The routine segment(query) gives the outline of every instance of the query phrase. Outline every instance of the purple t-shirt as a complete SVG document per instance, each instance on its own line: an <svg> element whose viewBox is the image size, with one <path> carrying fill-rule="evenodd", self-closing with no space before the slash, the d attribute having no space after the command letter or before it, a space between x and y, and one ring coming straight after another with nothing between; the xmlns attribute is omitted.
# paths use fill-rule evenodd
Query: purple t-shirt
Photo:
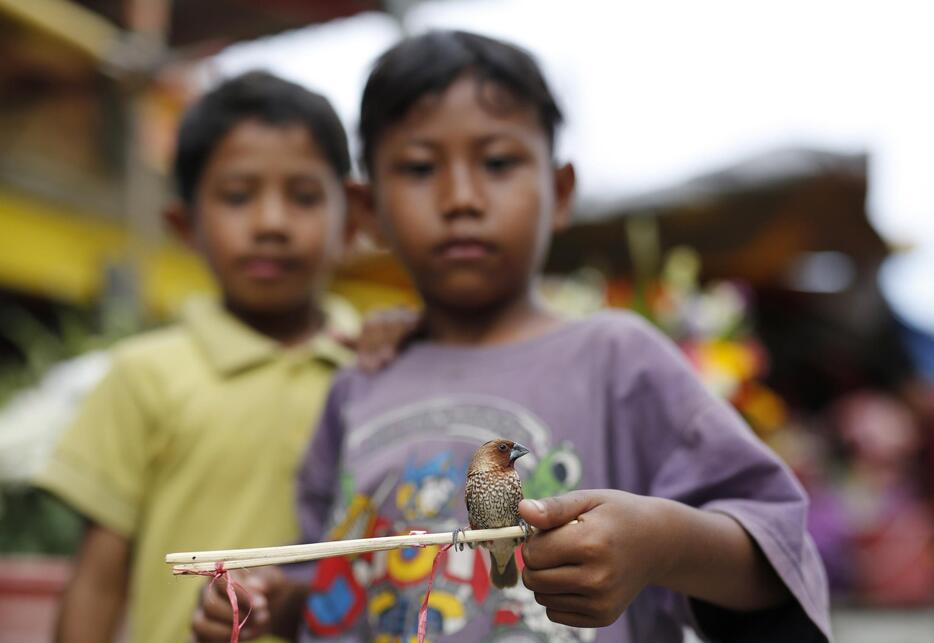
<svg viewBox="0 0 934 643"><path fill-rule="evenodd" d="M416 342L385 371L371 376L352 369L336 378L319 428L299 477L299 511L306 541L394 535L415 530L446 532L467 524L463 494L467 464L476 448L489 439L504 437L522 443L532 452L516 462L526 497L546 497L575 489L612 488L667 498L732 515L751 534L796 599L778 610L743 615L712 607L656 586L643 591L614 625L601 629L576 629L552 624L524 586L498 591L488 583L488 554L482 549L449 552L436 571L428 609L428 641L663 643L681 641L685 625L712 641L822 641L830 638L826 578L805 526L807 498L788 470L763 446L730 407L707 392L673 344L640 319L627 313L607 312L562 327L539 338L496 347L463 348ZM436 550L410 548L360 557L319 562L312 573L312 591L306 605L302 640L407 641L414 633Z"/></svg>

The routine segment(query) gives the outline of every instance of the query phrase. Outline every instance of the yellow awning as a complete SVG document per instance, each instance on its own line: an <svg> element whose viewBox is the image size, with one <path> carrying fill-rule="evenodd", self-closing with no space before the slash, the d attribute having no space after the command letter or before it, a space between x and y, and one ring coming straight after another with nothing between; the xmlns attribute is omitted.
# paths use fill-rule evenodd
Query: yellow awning
<svg viewBox="0 0 934 643"><path fill-rule="evenodd" d="M190 295L215 290L212 279L196 256L180 244L135 244L125 229L113 222L48 203L34 197L0 190L0 286L77 304L88 304L100 296L106 267L117 262L135 261L138 272L141 297L147 312L158 317L171 316ZM385 255L359 260L338 275L330 289L350 300L360 311L391 305L416 303L415 297L398 265Z"/></svg>
<svg viewBox="0 0 934 643"><path fill-rule="evenodd" d="M65 0L0 0L0 12L33 28L49 35L83 53L95 62L102 62L120 39L120 29L96 13L76 3Z"/></svg>
<svg viewBox="0 0 934 643"><path fill-rule="evenodd" d="M30 197L0 191L0 283L6 286L68 301L85 302L99 293L102 272L108 261L117 260L124 251L127 241L126 235L118 226L89 216L77 214Z"/></svg>

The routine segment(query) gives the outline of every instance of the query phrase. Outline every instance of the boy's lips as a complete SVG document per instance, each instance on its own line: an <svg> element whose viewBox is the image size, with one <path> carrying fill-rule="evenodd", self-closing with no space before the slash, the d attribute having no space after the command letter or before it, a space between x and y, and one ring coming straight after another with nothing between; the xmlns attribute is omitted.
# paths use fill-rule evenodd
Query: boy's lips
<svg viewBox="0 0 934 643"><path fill-rule="evenodd" d="M444 259L459 261L468 261L484 259L492 254L495 250L495 246L487 242L473 238L458 238L449 240L437 245L434 250L435 254Z"/></svg>
<svg viewBox="0 0 934 643"><path fill-rule="evenodd" d="M247 257L240 261L244 273L251 278L259 280L273 280L281 278L293 270L296 262L292 259L286 258L254 257Z"/></svg>

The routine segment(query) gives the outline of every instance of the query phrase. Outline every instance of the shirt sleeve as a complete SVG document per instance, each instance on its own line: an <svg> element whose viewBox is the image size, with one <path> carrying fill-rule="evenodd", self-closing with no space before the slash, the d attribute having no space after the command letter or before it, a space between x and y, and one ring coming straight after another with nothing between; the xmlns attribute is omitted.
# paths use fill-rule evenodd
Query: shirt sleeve
<svg viewBox="0 0 934 643"><path fill-rule="evenodd" d="M765 642L794 641L805 642L831 640L827 583L822 564L807 530L807 495L786 467L753 433L732 407L709 394L675 347L652 328L645 326L638 333L637 385L630 382L625 396L616 400L629 408L628 424L636 426L634 442L627 444L642 456L648 495L672 499L704 510L721 512L734 518L756 542L794 599L780 608L750 613L732 612L669 591L662 601L670 612L683 623L692 625L705 640L722 642L757 641Z"/></svg>
<svg viewBox="0 0 934 643"><path fill-rule="evenodd" d="M326 534L327 523L339 489L340 459L344 436L344 425L341 411L345 398L345 379L339 374L333 381L314 437L308 446L296 479L296 510L301 531L301 543L319 543ZM284 565L283 570L294 581L307 582L313 578L319 561L310 561Z"/></svg>
<svg viewBox="0 0 934 643"><path fill-rule="evenodd" d="M37 477L35 484L59 497L89 519L127 537L134 535L138 521L145 475L147 432L149 417L136 385L134 370L122 356L116 355L109 371L84 402L73 424L62 434L47 464Z"/></svg>
<svg viewBox="0 0 934 643"><path fill-rule="evenodd" d="M341 410L344 404L347 379L337 376L331 388L315 436L310 443L298 473L297 484L297 508L303 541L309 543L318 542L324 537L328 518L339 489L340 455L343 447L344 425Z"/></svg>

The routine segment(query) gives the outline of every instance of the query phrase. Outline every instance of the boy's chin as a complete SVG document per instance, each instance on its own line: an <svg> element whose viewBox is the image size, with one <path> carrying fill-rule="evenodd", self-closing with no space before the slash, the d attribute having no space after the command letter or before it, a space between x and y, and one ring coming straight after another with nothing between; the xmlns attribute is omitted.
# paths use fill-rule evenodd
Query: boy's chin
<svg viewBox="0 0 934 643"><path fill-rule="evenodd" d="M498 291L488 288L451 288L435 293L428 298L429 302L448 310L457 311L464 314L478 313L494 309L509 303L510 297L508 293Z"/></svg>
<svg viewBox="0 0 934 643"><path fill-rule="evenodd" d="M228 294L227 301L233 308L248 314L264 317L289 314L307 307L312 303L312 296L310 292L300 295L281 295L274 292L246 293Z"/></svg>

